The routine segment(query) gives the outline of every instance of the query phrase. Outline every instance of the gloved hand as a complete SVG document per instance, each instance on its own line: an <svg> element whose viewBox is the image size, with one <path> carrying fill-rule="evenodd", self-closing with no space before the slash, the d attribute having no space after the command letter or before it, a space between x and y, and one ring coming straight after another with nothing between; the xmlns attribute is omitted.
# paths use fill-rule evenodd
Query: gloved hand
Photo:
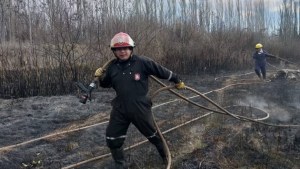
<svg viewBox="0 0 300 169"><path fill-rule="evenodd" d="M185 85L184 82L180 81L179 83L175 84L175 87L178 89L185 89Z"/></svg>
<svg viewBox="0 0 300 169"><path fill-rule="evenodd" d="M99 68L95 71L95 75L93 76L97 77L100 77L104 74L105 70L101 67Z"/></svg>

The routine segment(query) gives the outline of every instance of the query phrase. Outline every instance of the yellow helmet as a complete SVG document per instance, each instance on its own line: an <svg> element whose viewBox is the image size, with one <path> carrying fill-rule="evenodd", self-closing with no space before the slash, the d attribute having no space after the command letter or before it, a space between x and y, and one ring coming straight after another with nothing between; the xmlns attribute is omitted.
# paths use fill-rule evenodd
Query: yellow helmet
<svg viewBox="0 0 300 169"><path fill-rule="evenodd" d="M255 45L255 48L258 49L262 48L264 46L260 43L259 43Z"/></svg>

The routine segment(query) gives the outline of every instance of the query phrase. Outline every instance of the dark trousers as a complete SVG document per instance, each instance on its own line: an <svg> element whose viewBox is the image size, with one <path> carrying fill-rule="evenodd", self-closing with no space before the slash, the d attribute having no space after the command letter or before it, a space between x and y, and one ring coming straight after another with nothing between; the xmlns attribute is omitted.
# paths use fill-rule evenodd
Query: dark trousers
<svg viewBox="0 0 300 169"><path fill-rule="evenodd" d="M156 128L155 128L151 110L152 103L151 100L145 97L146 98L140 98L136 100L134 99L125 100L119 99L115 99L112 103L113 109L111 113L109 122L108 126L106 130L106 137L107 145L111 150L113 157L116 162L124 161L124 155L122 155L122 146L124 143L129 125L132 123L151 143L155 145L158 151L162 158L166 158L166 156L163 148L163 144L161 138L157 134Z"/></svg>
<svg viewBox="0 0 300 169"><path fill-rule="evenodd" d="M255 71L258 77L261 78L261 73L264 80L265 78L266 80L266 64L256 64L255 67Z"/></svg>

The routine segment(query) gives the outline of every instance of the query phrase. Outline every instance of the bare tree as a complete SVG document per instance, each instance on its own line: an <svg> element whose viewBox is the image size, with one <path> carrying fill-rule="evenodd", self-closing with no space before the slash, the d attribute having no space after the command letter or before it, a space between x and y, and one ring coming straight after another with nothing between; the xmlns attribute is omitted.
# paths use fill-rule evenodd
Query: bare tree
<svg viewBox="0 0 300 169"><path fill-rule="evenodd" d="M108 46L111 38L115 33L122 31L128 32L133 38L137 45L136 52L158 58L172 68L186 73L193 72L189 65L198 64L193 66L200 73L204 67L216 70L220 68L233 68L231 62L238 63L235 68L250 61L245 53L252 48L253 43L260 41L282 43L268 34L272 31L280 36L281 40L288 42L292 39L294 44L298 44L300 28L299 23L299 2L295 0L283 0L279 13L280 20L276 21L268 10L269 2L264 0L253 1L231 0L126 0L117 1L109 0L70 0L66 1L58 0L41 0L37 1L23 0L1 0L0 5L0 61L2 73L1 80L2 84L18 82L27 88L35 88L32 81L45 87L40 90L48 95L51 91L55 94L67 93L72 90L71 81L88 79L87 74L92 76L92 71L113 56ZM12 69L16 69L23 79L10 79L6 78ZM184 57L185 62L175 62L181 59L173 59ZM286 50L277 47L276 49L286 54ZM244 57L235 57L240 54ZM8 42L11 45L3 45ZM267 27L272 27L270 31ZM18 88L17 84L14 88Z"/></svg>

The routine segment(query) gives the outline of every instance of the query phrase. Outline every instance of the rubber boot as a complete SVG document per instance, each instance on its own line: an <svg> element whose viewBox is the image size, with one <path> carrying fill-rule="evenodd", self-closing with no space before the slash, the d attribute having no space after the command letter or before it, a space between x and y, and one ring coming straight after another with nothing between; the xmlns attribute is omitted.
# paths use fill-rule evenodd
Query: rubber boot
<svg viewBox="0 0 300 169"><path fill-rule="evenodd" d="M162 159L164 164L167 164L168 162L166 154L164 150L163 144L161 141L160 143L155 145L157 149L157 150L160 155Z"/></svg>
<svg viewBox="0 0 300 169"><path fill-rule="evenodd" d="M164 164L167 164L167 160L168 162L167 158L166 153L165 153L163 144L162 139L158 136L157 135L155 136L147 139L154 145L155 145L156 148L162 159Z"/></svg>
<svg viewBox="0 0 300 169"><path fill-rule="evenodd" d="M122 148L118 148L116 149L110 149L111 151L112 156L115 162L115 169L128 169L128 165L125 160L124 153Z"/></svg>
<svg viewBox="0 0 300 169"><path fill-rule="evenodd" d="M255 70L256 75L258 76L260 80L262 80L260 71L259 70Z"/></svg>

